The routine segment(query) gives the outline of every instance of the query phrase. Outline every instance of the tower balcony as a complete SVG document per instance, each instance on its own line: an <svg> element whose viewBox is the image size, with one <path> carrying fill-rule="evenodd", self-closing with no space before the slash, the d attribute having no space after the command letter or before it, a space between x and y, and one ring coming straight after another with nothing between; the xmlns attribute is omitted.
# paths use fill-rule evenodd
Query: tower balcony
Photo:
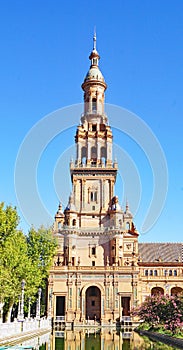
<svg viewBox="0 0 183 350"><path fill-rule="evenodd" d="M94 235L95 236L99 235L102 236L102 235L107 236L120 235L125 233L126 231L122 228L112 226L106 227L82 227L70 226L64 225L63 227L52 232L56 235L59 234L64 234L64 235L68 234L70 235L71 234L79 236L89 236L89 237Z"/></svg>
<svg viewBox="0 0 183 350"><path fill-rule="evenodd" d="M118 169L118 165L117 161L111 162L113 161L107 161L104 163L105 162L95 161L90 160L85 163L79 162L81 161L76 160L75 163L72 160L70 163L70 170L79 169L89 169L93 168L98 169L113 169L117 170Z"/></svg>

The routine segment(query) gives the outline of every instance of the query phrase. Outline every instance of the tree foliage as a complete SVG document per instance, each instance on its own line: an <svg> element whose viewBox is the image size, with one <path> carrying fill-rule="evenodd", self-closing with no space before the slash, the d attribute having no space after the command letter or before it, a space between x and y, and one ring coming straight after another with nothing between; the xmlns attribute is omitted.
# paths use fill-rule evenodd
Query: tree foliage
<svg viewBox="0 0 183 350"><path fill-rule="evenodd" d="M181 294L172 296L166 295L156 294L158 295L148 296L146 299L141 305L133 311L133 316L137 316L146 323L154 327L154 326L163 325L165 329L169 330L173 333L176 333L177 330L182 329L183 325L183 297Z"/></svg>
<svg viewBox="0 0 183 350"><path fill-rule="evenodd" d="M18 229L19 219L17 210L11 206L4 207L4 203L0 203L0 301L5 302L7 306L11 309L12 305L18 303L18 300L21 293L21 281L24 279L26 283L25 288L25 298L31 298L33 302L37 297L37 292L39 287L44 288L54 253L55 255L56 243L54 239L53 240L51 229L47 229L41 226L38 230L31 228L26 237L22 231Z"/></svg>

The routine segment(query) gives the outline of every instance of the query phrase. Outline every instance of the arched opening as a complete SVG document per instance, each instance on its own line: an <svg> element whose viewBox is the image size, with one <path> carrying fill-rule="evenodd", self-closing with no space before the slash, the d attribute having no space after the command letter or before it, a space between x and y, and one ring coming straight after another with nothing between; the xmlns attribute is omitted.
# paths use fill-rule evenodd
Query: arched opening
<svg viewBox="0 0 183 350"><path fill-rule="evenodd" d="M87 152L86 147L82 147L81 152L81 158L82 164L86 165L84 164L86 164L86 160Z"/></svg>
<svg viewBox="0 0 183 350"><path fill-rule="evenodd" d="M130 230L130 223L128 222L126 222L126 229L129 230Z"/></svg>
<svg viewBox="0 0 183 350"><path fill-rule="evenodd" d="M173 296L183 293L183 289L180 287L173 287L171 290L171 296Z"/></svg>
<svg viewBox="0 0 183 350"><path fill-rule="evenodd" d="M154 287L153 289L152 287L151 294L152 295L160 295L158 294L164 295L164 289L160 287Z"/></svg>
<svg viewBox="0 0 183 350"><path fill-rule="evenodd" d="M96 98L92 98L92 112L96 113L95 112L97 111L97 99Z"/></svg>
<svg viewBox="0 0 183 350"><path fill-rule="evenodd" d="M76 219L73 219L72 224L72 226L76 226Z"/></svg>
<svg viewBox="0 0 183 350"><path fill-rule="evenodd" d="M106 148L105 147L101 147L101 159L102 163L104 163L105 165L106 159Z"/></svg>
<svg viewBox="0 0 183 350"><path fill-rule="evenodd" d="M91 150L91 155L92 165L96 165L97 159L97 151L96 147L92 147Z"/></svg>
<svg viewBox="0 0 183 350"><path fill-rule="evenodd" d="M101 317L101 293L99 288L95 286L90 286L86 291L86 319L100 321Z"/></svg>

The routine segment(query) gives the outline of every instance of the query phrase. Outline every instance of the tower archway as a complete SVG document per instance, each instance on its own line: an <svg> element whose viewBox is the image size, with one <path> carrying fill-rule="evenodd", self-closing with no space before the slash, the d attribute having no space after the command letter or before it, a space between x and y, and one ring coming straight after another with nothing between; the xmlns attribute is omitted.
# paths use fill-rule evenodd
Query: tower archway
<svg viewBox="0 0 183 350"><path fill-rule="evenodd" d="M171 296L175 296L179 294L182 294L183 293L183 289L180 287L176 287L178 286L174 287L171 289Z"/></svg>
<svg viewBox="0 0 183 350"><path fill-rule="evenodd" d="M151 289L151 295L155 295L153 296L157 295L161 295L159 294L164 295L164 289L161 287L155 287Z"/></svg>
<svg viewBox="0 0 183 350"><path fill-rule="evenodd" d="M95 286L91 286L87 288L85 296L86 298L86 316L85 314L86 319L100 321L101 317L101 292L99 288Z"/></svg>

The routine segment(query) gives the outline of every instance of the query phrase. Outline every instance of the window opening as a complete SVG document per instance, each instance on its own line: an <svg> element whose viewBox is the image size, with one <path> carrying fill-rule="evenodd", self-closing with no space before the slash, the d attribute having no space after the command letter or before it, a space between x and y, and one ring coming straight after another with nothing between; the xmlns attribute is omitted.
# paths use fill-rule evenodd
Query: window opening
<svg viewBox="0 0 183 350"><path fill-rule="evenodd" d="M96 255L96 247L92 247L92 255Z"/></svg>
<svg viewBox="0 0 183 350"><path fill-rule="evenodd" d="M92 111L95 112L97 111L97 102L96 98L93 98L92 101Z"/></svg>

